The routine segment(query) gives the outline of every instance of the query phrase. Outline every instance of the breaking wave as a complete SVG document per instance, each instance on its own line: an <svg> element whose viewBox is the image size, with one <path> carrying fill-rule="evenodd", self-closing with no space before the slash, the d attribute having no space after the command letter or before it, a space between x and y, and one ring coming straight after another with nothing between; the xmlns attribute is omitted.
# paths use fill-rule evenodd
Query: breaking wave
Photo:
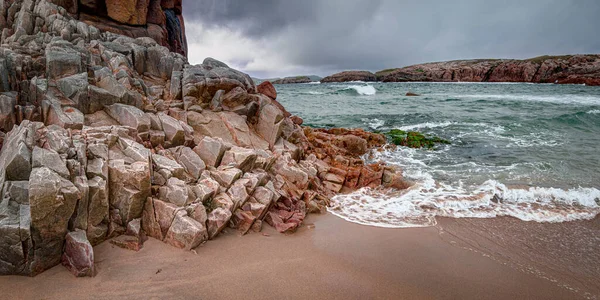
<svg viewBox="0 0 600 300"><path fill-rule="evenodd" d="M377 91L374 86L368 85L351 85L339 91L346 92L351 92L357 94L355 95L370 96L374 95L378 92Z"/></svg>
<svg viewBox="0 0 600 300"><path fill-rule="evenodd" d="M348 195L338 195L331 200L330 213L349 221L365 225L393 228L436 226L436 217L469 218L491 218L499 216L511 216L525 221L548 222L552 223L592 219L600 213L600 190L593 188L562 189L537 187L525 188L512 188L491 179L477 187L468 188L459 183L455 186L437 182L428 174L422 172L420 181L406 191L393 193L386 193L365 188Z"/></svg>
<svg viewBox="0 0 600 300"><path fill-rule="evenodd" d="M591 110L586 113L588 114L600 114L600 110Z"/></svg>

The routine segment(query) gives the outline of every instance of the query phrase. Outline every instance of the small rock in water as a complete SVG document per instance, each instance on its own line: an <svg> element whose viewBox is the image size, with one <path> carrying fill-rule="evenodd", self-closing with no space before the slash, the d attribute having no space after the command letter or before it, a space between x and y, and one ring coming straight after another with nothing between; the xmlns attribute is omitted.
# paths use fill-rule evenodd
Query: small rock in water
<svg viewBox="0 0 600 300"><path fill-rule="evenodd" d="M420 95L415 93L409 92L405 95L408 96L420 96Z"/></svg>

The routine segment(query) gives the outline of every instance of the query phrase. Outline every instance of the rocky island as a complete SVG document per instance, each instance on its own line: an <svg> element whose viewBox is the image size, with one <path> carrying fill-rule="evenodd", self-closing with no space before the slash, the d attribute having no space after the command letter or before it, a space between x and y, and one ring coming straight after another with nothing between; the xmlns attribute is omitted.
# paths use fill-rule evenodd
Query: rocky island
<svg viewBox="0 0 600 300"><path fill-rule="evenodd" d="M462 60L421 64L400 68L383 70L373 74L367 71L350 71L338 73L324 78L322 82L370 81L391 82L509 82L542 83L600 85L600 55L566 55L564 56L542 56L524 60L502 59L488 59Z"/></svg>
<svg viewBox="0 0 600 300"><path fill-rule="evenodd" d="M131 250L140 250L148 237L188 251L215 238L227 227L244 234L250 231L260 232L265 223L282 233L294 232L301 225L307 214L324 212L332 195L365 187L407 188L400 170L380 164L367 165L360 157L370 150L387 144L384 135L357 130L337 129L326 130L301 127L302 119L291 115L276 100L277 94L270 82L257 87L249 76L209 57L200 65L189 65L180 1L139 0L115 1L64 1L26 0L0 2L0 23L2 27L0 54L0 124L2 147L0 158L0 275L11 274L33 276L61 263L77 276L92 276L96 273L93 247L106 242Z"/></svg>
<svg viewBox="0 0 600 300"><path fill-rule="evenodd" d="M344 82L359 81L370 82L377 81L376 75L370 72L366 71L346 71L338 73L325 77L320 81L324 83L337 82Z"/></svg>
<svg viewBox="0 0 600 300"><path fill-rule="evenodd" d="M384 82L426 81L443 82L517 82L600 85L600 55L568 55L564 56L544 56L523 60L507 60L503 59L485 60L465 60L415 65L403 68L382 71L377 73L377 80Z"/></svg>
<svg viewBox="0 0 600 300"><path fill-rule="evenodd" d="M286 77L281 79L277 79L272 81L272 84L289 84L308 83L313 82L313 81L310 77L306 76L297 76L293 77Z"/></svg>

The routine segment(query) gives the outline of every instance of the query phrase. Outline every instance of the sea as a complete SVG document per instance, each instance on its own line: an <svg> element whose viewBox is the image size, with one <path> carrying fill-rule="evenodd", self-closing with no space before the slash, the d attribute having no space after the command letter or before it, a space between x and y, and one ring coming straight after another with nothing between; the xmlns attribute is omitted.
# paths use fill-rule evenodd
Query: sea
<svg viewBox="0 0 600 300"><path fill-rule="evenodd" d="M323 84L317 82L308 84L277 85L278 99L290 112L303 118L306 125L321 128L342 127L384 132L393 129L416 131L443 138L451 142L431 150L400 147L394 150L376 151L365 156L368 162L382 161L401 168L406 179L415 184L406 191L386 191L365 189L332 198L330 212L349 221L366 225L394 228L436 226L436 217L465 218L491 218L507 216L526 221L554 223L594 219L600 212L600 88L582 85L529 84L515 83L371 83L359 82ZM408 91L421 95L414 97L405 96Z"/></svg>

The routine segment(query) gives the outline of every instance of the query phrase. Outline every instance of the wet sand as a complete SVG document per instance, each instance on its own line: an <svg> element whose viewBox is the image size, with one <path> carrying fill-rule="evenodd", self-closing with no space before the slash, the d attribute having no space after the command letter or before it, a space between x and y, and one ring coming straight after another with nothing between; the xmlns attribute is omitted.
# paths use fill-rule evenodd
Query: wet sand
<svg viewBox="0 0 600 300"><path fill-rule="evenodd" d="M253 233L242 237L231 231L197 249L197 254L176 249L152 239L137 253L117 248L106 242L95 248L98 275L94 278L75 279L63 266L58 266L34 278L10 276L0 278L0 299L7 299L580 299L582 294L560 286L556 283L489 257L482 251L475 251L479 237L468 239L458 238L461 234L477 236L463 226L473 226L449 219L440 221L438 227L407 229L389 229L370 227L350 223L331 215L318 216L310 215L305 225L295 234L286 236L276 233L266 225L264 234Z"/></svg>

